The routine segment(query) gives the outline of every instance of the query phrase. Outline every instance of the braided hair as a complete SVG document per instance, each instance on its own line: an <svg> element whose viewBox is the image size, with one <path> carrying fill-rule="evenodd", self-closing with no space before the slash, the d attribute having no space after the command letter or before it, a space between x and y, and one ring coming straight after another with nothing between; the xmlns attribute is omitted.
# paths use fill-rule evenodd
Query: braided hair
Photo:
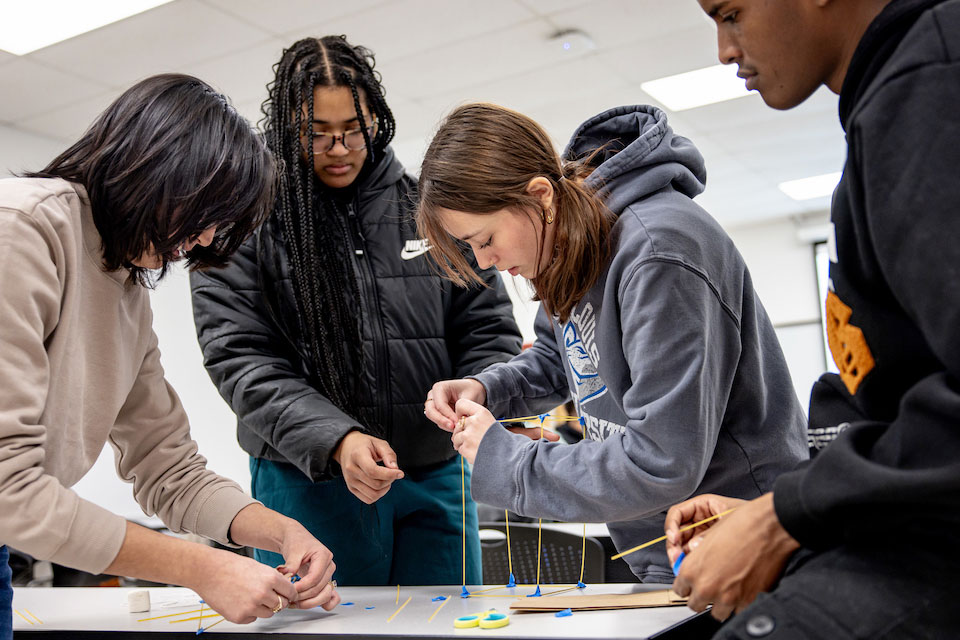
<svg viewBox="0 0 960 640"><path fill-rule="evenodd" d="M265 117L261 122L268 146L277 161L279 177L274 213L280 225L292 267L293 283L301 327L318 373L319 389L343 411L347 412L358 403L358 384L346 382L343 372L350 370L348 363L363 363L362 326L364 318L349 303L360 298L360 287L350 259L340 248L350 245L348 220L343 206L320 182L314 172L313 120L314 116L314 88L319 87L344 87L350 89L367 152L363 170L367 171L381 159L395 132L395 119L385 100L380 74L374 70L374 54L364 47L351 45L343 35L301 39L285 50L275 69L275 79L268 86L268 98L261 107ZM372 136L361 107L361 95L378 123ZM311 137L307 144L301 143L301 134Z"/></svg>

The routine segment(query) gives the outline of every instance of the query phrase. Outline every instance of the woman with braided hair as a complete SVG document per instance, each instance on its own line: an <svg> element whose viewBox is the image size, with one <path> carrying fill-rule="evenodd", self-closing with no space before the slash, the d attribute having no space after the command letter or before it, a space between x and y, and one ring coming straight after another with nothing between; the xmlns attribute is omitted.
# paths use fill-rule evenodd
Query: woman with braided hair
<svg viewBox="0 0 960 640"><path fill-rule="evenodd" d="M237 415L239 444L251 455L252 493L266 505L300 520L336 554L338 584L460 584L461 578L461 467L448 439L423 416L423 397L436 379L476 373L519 352L520 339L502 283L494 270L480 271L481 286L459 287L440 277L411 216L416 186L389 148L396 126L370 51L339 36L301 39L282 53L264 108L266 140L281 169L274 212L225 269L192 275L195 321L209 374ZM480 554L475 504L466 496L467 541L466 582L480 583ZM279 564L278 555L257 552L262 563Z"/></svg>

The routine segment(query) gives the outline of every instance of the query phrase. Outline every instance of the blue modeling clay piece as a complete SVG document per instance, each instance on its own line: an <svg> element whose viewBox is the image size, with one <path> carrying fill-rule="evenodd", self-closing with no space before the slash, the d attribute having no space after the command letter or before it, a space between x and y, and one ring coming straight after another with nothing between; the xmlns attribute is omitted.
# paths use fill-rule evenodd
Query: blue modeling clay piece
<svg viewBox="0 0 960 640"><path fill-rule="evenodd" d="M432 598L433 603L434 602L447 600L446 599L448 598L445 596L439 596Z"/></svg>
<svg viewBox="0 0 960 640"><path fill-rule="evenodd" d="M197 630L195 635L199 635L204 632L204 627L203 629L202 627Z"/></svg>
<svg viewBox="0 0 960 640"><path fill-rule="evenodd" d="M354 605L354 602L343 602L342 601L341 606L350 606Z"/></svg>
<svg viewBox="0 0 960 640"><path fill-rule="evenodd" d="M533 594L529 594L525 597L541 597L541 591L539 585L538 585L535 592Z"/></svg>
<svg viewBox="0 0 960 640"><path fill-rule="evenodd" d="M555 613L555 617L563 617L572 616L573 613L571 608L568 608L561 611L559 611Z"/></svg>
<svg viewBox="0 0 960 640"><path fill-rule="evenodd" d="M369 606L365 607L365 610L370 610L376 608L373 606Z"/></svg>
<svg viewBox="0 0 960 640"><path fill-rule="evenodd" d="M512 588L516 587L516 583L514 574L510 572L509 576L509 580L507 586L505 587Z"/></svg>
<svg viewBox="0 0 960 640"><path fill-rule="evenodd" d="M685 553L682 551L673 564L672 569L675 576L679 574L680 567L685 557Z"/></svg>
<svg viewBox="0 0 960 640"><path fill-rule="evenodd" d="M291 583L295 583L301 580L301 577L298 575L293 575L295 576L291 577Z"/></svg>
<svg viewBox="0 0 960 640"><path fill-rule="evenodd" d="M586 587L587 585L581 581L578 581L577 588L582 589Z"/></svg>
<svg viewBox="0 0 960 640"><path fill-rule="evenodd" d="M462 589L461 594L461 598L469 598L471 595L469 591L467 590L465 586L463 586Z"/></svg>

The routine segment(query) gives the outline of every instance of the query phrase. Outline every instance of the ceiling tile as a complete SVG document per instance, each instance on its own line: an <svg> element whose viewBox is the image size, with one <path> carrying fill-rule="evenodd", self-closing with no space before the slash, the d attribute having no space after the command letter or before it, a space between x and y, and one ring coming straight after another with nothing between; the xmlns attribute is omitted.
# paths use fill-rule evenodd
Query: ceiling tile
<svg viewBox="0 0 960 640"><path fill-rule="evenodd" d="M383 65L383 73L387 86L418 87L418 98L425 99L445 95L455 90L469 88L558 63L562 58L562 51L558 51L546 41L550 28L540 20L532 20L510 28L417 54Z"/></svg>
<svg viewBox="0 0 960 640"><path fill-rule="evenodd" d="M89 98L73 102L70 106L61 108L39 115L21 119L16 123L22 129L58 139L70 144L77 140L96 118L121 92L117 90L111 90Z"/></svg>
<svg viewBox="0 0 960 640"><path fill-rule="evenodd" d="M376 7L335 20L310 23L287 34L291 42L302 37L345 33L352 44L361 45L373 51L379 61L389 60L395 62L407 56L503 29L534 17L533 13L513 0L445 0L440 4L435 0L403 0ZM402 37L398 37L397 25L403 25Z"/></svg>
<svg viewBox="0 0 960 640"><path fill-rule="evenodd" d="M551 14L550 20L559 29L574 28L583 30L594 40L598 48L612 48L635 41L661 37L665 35L703 25L707 22L707 17L693 0L607 0L600 2L588 2L568 11ZM652 57L661 57L658 51L651 49L645 54Z"/></svg>
<svg viewBox="0 0 960 640"><path fill-rule="evenodd" d="M639 87L643 81L716 64L716 32L696 4L687 0L447 0L357 0L337 3L312 0L175 0L169 4L18 58L0 51L0 82L6 89L0 108L0 121L12 122L19 130L35 132L60 144L74 141L111 100L136 79L168 70L196 74L230 96L240 112L255 123L280 50L301 35L348 34L353 42L372 48L399 126L394 150L415 171L437 123L454 106L469 100L489 100L518 109L542 124L560 148L581 121L615 105L654 102ZM837 122L837 97L824 88L797 109L782 113L767 107L757 95L677 113L666 112L675 131L692 139L706 158L709 179L707 192L698 199L724 224L788 215L825 205L821 201L794 203L776 188L779 181L840 169L845 151L843 134ZM597 48L571 60L556 50L547 37L560 28L581 28L594 39Z"/></svg>
<svg viewBox="0 0 960 640"><path fill-rule="evenodd" d="M518 0L525 6L539 15L546 16L568 10L576 7L589 5L592 0Z"/></svg>
<svg viewBox="0 0 960 640"><path fill-rule="evenodd" d="M0 86L4 87L3 98L0 102L0 121L16 122L23 118L51 111L70 103L87 98L108 88L104 85L90 82L35 62L26 57L22 57L0 67Z"/></svg>
<svg viewBox="0 0 960 640"><path fill-rule="evenodd" d="M97 80L115 87L125 87L142 78L159 73L179 70L187 65L233 52L264 41L269 37L268 33L230 16L219 10L194 0L179 0L40 50L27 56L78 76Z"/></svg>
<svg viewBox="0 0 960 640"><path fill-rule="evenodd" d="M311 0L287 0L267 2L263 0L203 0L208 4L214 6L227 13L276 35L280 35L300 29L305 25L319 25L329 21L379 5L386 4L388 0L349 0L349 2L338 2Z"/></svg>
<svg viewBox="0 0 960 640"><path fill-rule="evenodd" d="M427 105L438 106L446 110L457 104L472 101L493 102L526 113L539 107L571 101L571 86L576 86L578 100L587 95L604 96L612 89L623 85L622 79L604 65L598 64L596 57L587 56L565 60L561 56L556 63L530 71L464 87L423 101Z"/></svg>
<svg viewBox="0 0 960 640"><path fill-rule="evenodd" d="M267 98L266 84L274 79L273 65L280 59L285 43L278 38L271 38L265 41L226 55L200 62L182 65L179 70L196 76L209 83L219 91L227 95L235 104L255 100L263 101Z"/></svg>
<svg viewBox="0 0 960 640"><path fill-rule="evenodd" d="M626 80L637 84L718 64L717 53L713 30L707 24L663 35L636 41L603 50L599 55L602 61Z"/></svg>

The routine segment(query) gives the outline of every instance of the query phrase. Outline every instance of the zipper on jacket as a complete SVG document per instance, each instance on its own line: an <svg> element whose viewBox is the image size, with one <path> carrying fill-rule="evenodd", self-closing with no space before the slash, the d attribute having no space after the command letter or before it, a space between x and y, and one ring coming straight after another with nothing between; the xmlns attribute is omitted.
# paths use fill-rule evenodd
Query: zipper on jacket
<svg viewBox="0 0 960 640"><path fill-rule="evenodd" d="M354 262L359 273L362 299L358 303L362 305L365 300L370 300L373 306L366 315L373 332L376 381L375 409L378 423L384 430L383 438L389 441L392 435L392 417L389 409L390 387L390 371L385 329L383 325L379 294L372 266L365 258L366 241L363 235L354 204L350 203L346 205L348 222L350 226L353 246L351 248L357 258Z"/></svg>

